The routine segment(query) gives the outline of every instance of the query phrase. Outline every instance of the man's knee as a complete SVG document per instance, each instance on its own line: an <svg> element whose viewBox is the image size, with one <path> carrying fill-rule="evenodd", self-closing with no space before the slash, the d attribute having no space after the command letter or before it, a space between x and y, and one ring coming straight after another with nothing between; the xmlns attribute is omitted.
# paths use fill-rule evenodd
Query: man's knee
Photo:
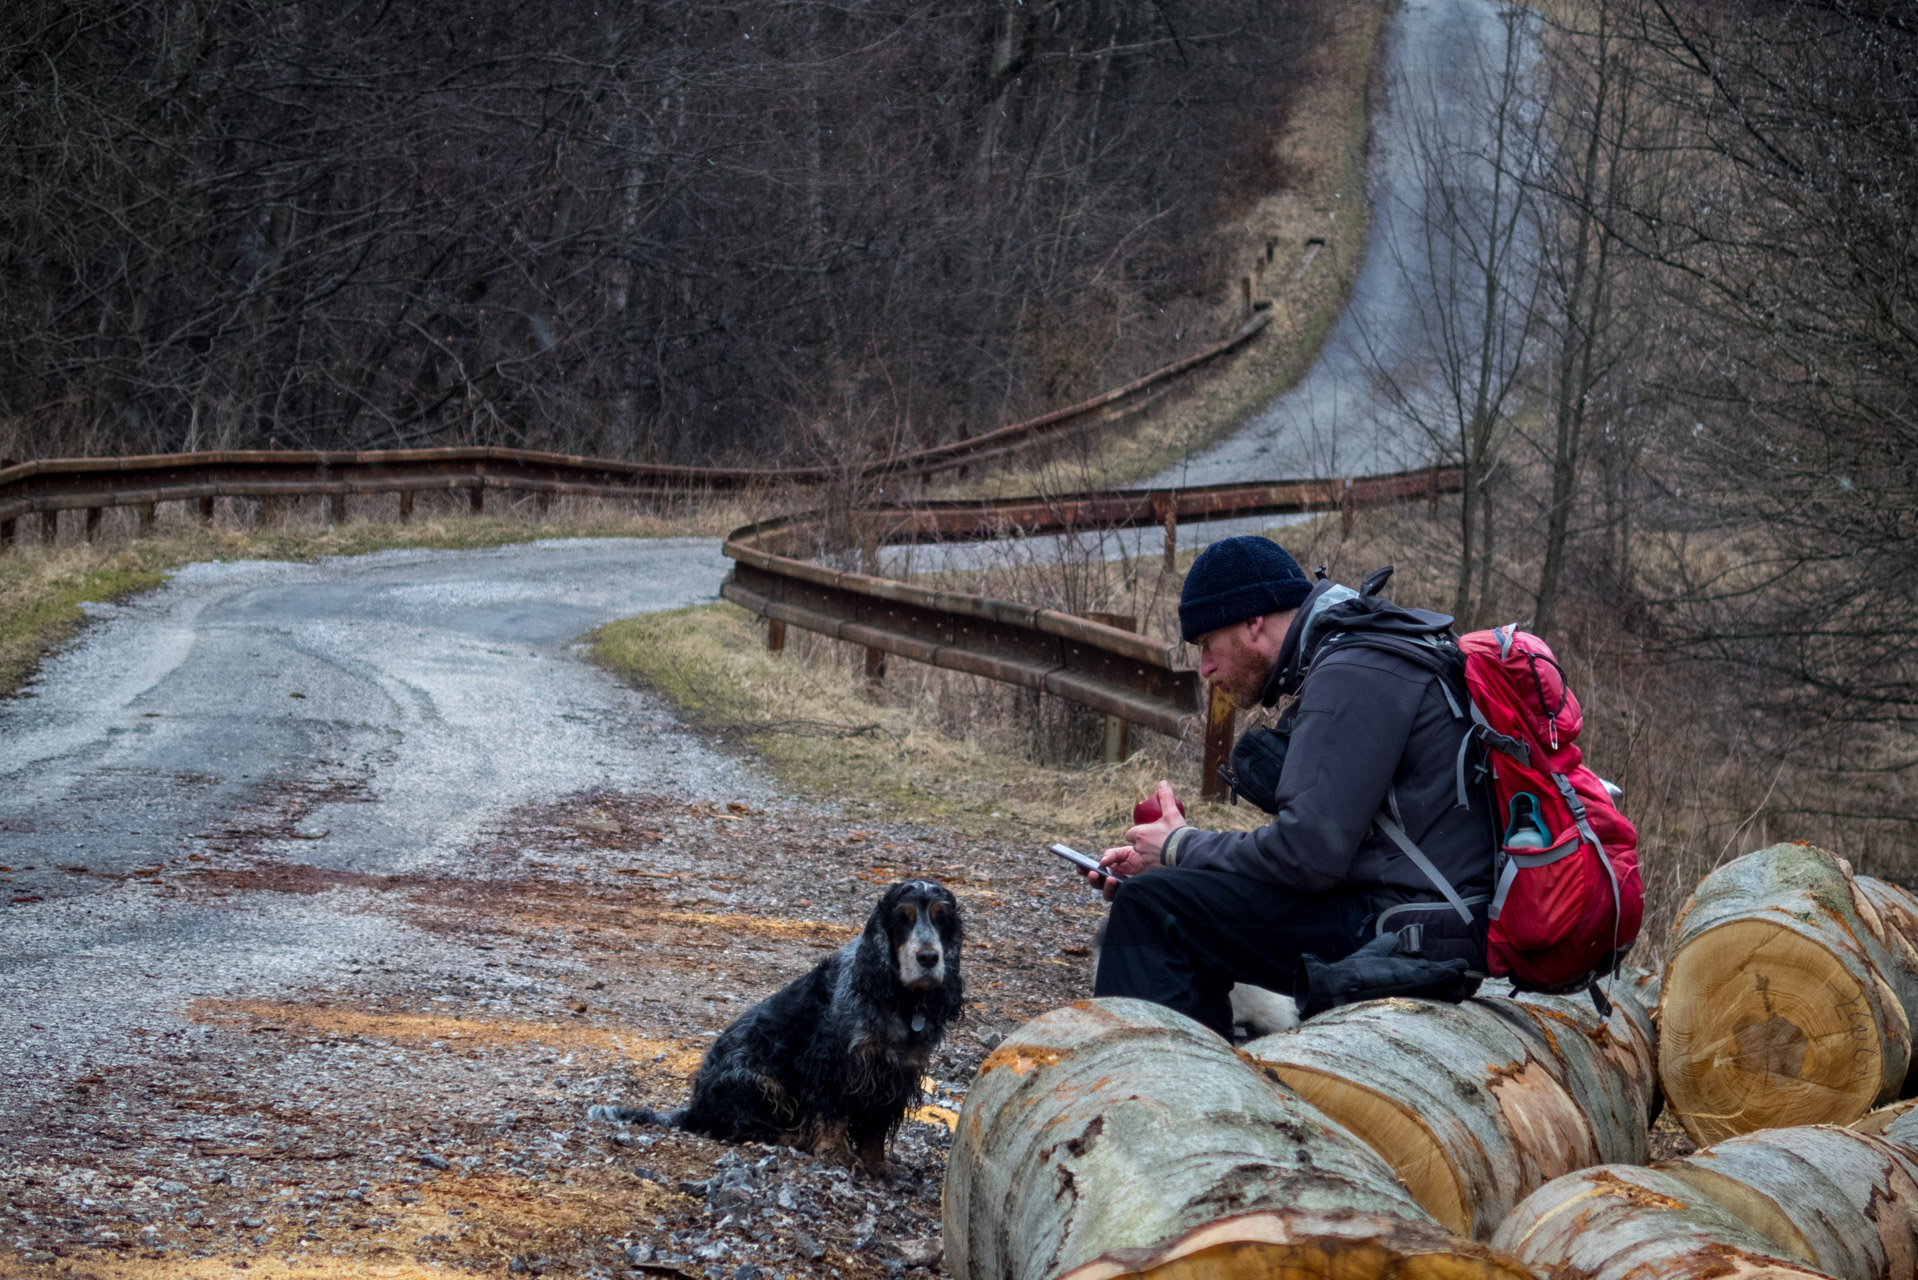
<svg viewBox="0 0 1918 1280"><path fill-rule="evenodd" d="M1129 945L1163 940L1168 918L1177 916L1171 901L1176 895L1167 891L1172 887L1169 883L1176 873L1169 869L1158 869L1121 881L1110 908L1104 934L1105 945Z"/></svg>

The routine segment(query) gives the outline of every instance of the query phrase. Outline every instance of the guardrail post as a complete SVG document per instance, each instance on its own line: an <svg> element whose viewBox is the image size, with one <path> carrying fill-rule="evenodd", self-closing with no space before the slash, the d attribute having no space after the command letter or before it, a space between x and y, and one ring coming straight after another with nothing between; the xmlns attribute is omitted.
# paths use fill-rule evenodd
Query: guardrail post
<svg viewBox="0 0 1918 1280"><path fill-rule="evenodd" d="M412 515L414 502L414 491L402 490L399 495L399 523L404 524L409 523Z"/></svg>
<svg viewBox="0 0 1918 1280"><path fill-rule="evenodd" d="M535 505L536 513L542 518L546 516L549 511L551 503L551 493L545 490L538 490L535 495Z"/></svg>
<svg viewBox="0 0 1918 1280"><path fill-rule="evenodd" d="M1122 763L1130 755L1129 725L1121 716L1106 715L1104 728L1103 759L1106 764ZM1135 615L1094 611L1085 615L1089 620L1129 632L1137 633L1138 621Z"/></svg>
<svg viewBox="0 0 1918 1280"><path fill-rule="evenodd" d="M152 502L137 503L137 526L138 536L147 537L153 535L155 524L156 504Z"/></svg>
<svg viewBox="0 0 1918 1280"><path fill-rule="evenodd" d="M333 493L328 495L329 503L329 522L336 525L346 523L346 495L342 493Z"/></svg>
<svg viewBox="0 0 1918 1280"><path fill-rule="evenodd" d="M261 528L273 527L277 525L279 518L278 499L277 495L268 494L262 496L259 501L258 522Z"/></svg>
<svg viewBox="0 0 1918 1280"><path fill-rule="evenodd" d="M1220 772L1229 759L1235 732L1236 708L1220 686L1215 683L1209 686L1205 735L1202 762L1202 781L1201 794L1204 798L1218 800L1226 798L1229 790Z"/></svg>
<svg viewBox="0 0 1918 1280"><path fill-rule="evenodd" d="M783 620L769 617L767 625L767 633L766 646L769 653L781 653L785 645L786 633L786 624Z"/></svg>
<svg viewBox="0 0 1918 1280"><path fill-rule="evenodd" d="M211 496L203 496L198 499L198 513L200 521L203 525L210 525L213 519L215 502L215 498Z"/></svg>
<svg viewBox="0 0 1918 1280"><path fill-rule="evenodd" d="M484 510L485 496L485 488L483 484L476 484L470 491L470 513L474 515L482 514Z"/></svg>
<svg viewBox="0 0 1918 1280"><path fill-rule="evenodd" d="M1154 496L1155 514L1159 517L1164 530L1163 571L1167 573L1177 573L1177 509L1176 494L1167 494L1162 497Z"/></svg>
<svg viewBox="0 0 1918 1280"><path fill-rule="evenodd" d="M12 517L0 521L0 547L11 547L15 541L16 533L16 521Z"/></svg>
<svg viewBox="0 0 1918 1280"><path fill-rule="evenodd" d="M41 517L41 532L43 545L51 546L56 543L58 535L58 513L57 509L42 510Z"/></svg>
<svg viewBox="0 0 1918 1280"><path fill-rule="evenodd" d="M887 654L885 650L869 646L865 652L865 674L868 681L879 682L885 677Z"/></svg>
<svg viewBox="0 0 1918 1280"><path fill-rule="evenodd" d="M1341 539L1349 539L1353 529L1355 515L1352 480L1348 477L1343 482L1339 502Z"/></svg>
<svg viewBox="0 0 1918 1280"><path fill-rule="evenodd" d="M99 532L102 515L102 509L98 507L91 507L85 509L84 534L84 540L88 543L96 542Z"/></svg>
<svg viewBox="0 0 1918 1280"><path fill-rule="evenodd" d="M1248 318L1253 314L1253 278L1250 274L1241 278L1243 309L1244 316Z"/></svg>

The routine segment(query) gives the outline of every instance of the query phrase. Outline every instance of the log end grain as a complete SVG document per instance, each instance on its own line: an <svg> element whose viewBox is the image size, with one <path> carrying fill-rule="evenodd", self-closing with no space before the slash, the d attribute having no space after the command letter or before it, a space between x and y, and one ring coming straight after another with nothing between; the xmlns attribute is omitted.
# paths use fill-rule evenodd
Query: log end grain
<svg viewBox="0 0 1918 1280"><path fill-rule="evenodd" d="M1334 1072L1292 1063L1271 1063L1267 1068L1309 1103L1330 1116L1385 1159L1421 1206L1449 1230L1465 1235L1475 1235L1471 1199L1465 1191L1443 1145L1413 1106Z"/></svg>
<svg viewBox="0 0 1918 1280"><path fill-rule="evenodd" d="M1662 985L1659 1024L1659 1076L1667 1101L1695 1141L1704 1144L1758 1129L1820 1123L1847 1123L1865 1114L1882 1092L1887 1071L1885 1038L1874 1012L1886 997L1868 985L1882 980L1845 964L1832 950L1788 924L1759 917L1736 918L1687 940L1673 955Z"/></svg>
<svg viewBox="0 0 1918 1280"><path fill-rule="evenodd" d="M1452 1235L1431 1219L1376 1153L1204 1027L1164 1007L1132 999L1084 1001L1043 1015L1008 1038L981 1065L956 1129L944 1187L945 1259L953 1280L1049 1280L1065 1274L1198 1276L1337 1275L1523 1276L1475 1242ZM1300 1270L1338 1259L1334 1271Z"/></svg>
<svg viewBox="0 0 1918 1280"><path fill-rule="evenodd" d="M1508 1257L1430 1226L1361 1214L1326 1215L1278 1211L1245 1215L1208 1224L1160 1249L1118 1252L1098 1258L1062 1275L1059 1280L1298 1280L1308 1277L1336 1277L1347 1280L1389 1277L1393 1280L1532 1280L1532 1273Z"/></svg>

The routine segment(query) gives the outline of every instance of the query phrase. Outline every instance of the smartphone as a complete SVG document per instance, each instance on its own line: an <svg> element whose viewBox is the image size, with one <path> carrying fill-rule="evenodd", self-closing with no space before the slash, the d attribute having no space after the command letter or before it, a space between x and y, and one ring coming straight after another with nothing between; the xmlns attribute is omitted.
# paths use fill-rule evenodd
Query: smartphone
<svg viewBox="0 0 1918 1280"><path fill-rule="evenodd" d="M1115 878L1103 868L1097 859L1061 843L1055 843L1048 846L1048 851L1084 871L1095 873L1107 879Z"/></svg>

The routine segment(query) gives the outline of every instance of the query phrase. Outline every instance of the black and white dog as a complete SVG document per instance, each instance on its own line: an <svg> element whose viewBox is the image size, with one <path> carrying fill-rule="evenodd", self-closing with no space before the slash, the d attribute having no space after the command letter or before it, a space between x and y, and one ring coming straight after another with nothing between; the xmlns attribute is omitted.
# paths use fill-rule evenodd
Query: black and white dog
<svg viewBox="0 0 1918 1280"><path fill-rule="evenodd" d="M671 1125L723 1140L777 1143L845 1159L855 1156L874 1172L884 1167L886 1141L918 1100L931 1053L960 1013L963 991L960 964L963 930L957 903L949 890L929 880L910 880L893 885L871 912L862 934L798 979L749 1009L717 1038L698 1069L688 1107L668 1114L641 1108L594 1106L590 1119Z"/></svg>

